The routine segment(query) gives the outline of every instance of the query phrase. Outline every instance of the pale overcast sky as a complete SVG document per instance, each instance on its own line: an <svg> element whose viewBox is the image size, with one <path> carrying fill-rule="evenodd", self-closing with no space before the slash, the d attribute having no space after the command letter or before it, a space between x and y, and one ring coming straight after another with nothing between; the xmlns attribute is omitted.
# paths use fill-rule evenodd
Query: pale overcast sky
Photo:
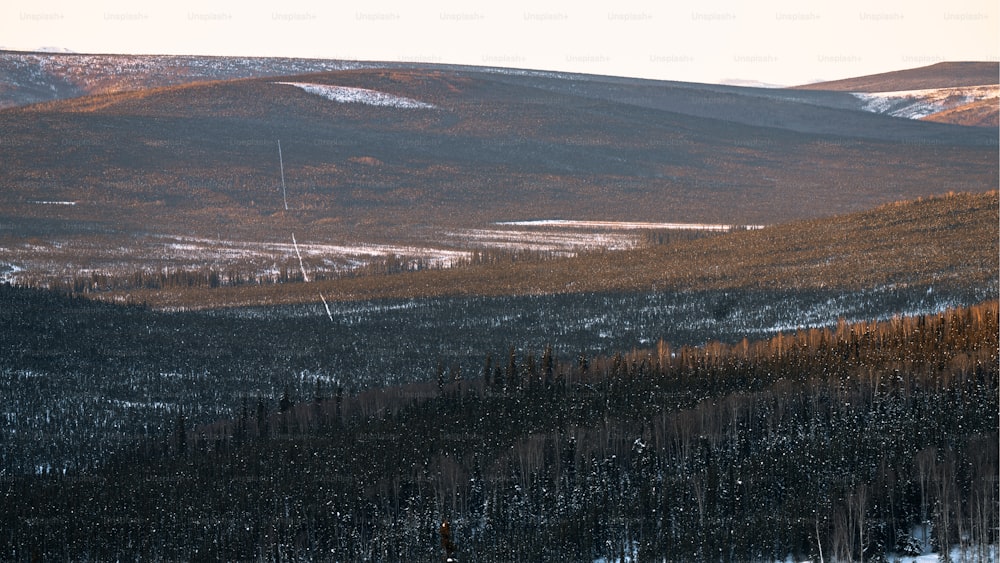
<svg viewBox="0 0 1000 563"><path fill-rule="evenodd" d="M945 60L999 60L1000 23L996 0L803 2L795 0L729 1L679 1L621 0L600 5L578 2L511 0L489 3L448 0L383 0L332 2L293 0L266 2L230 0L179 0L157 3L128 0L5 0L0 7L0 48L20 50L62 48L81 53L116 53L281 56L362 60L435 62L555 70L704 82L743 80L788 85L922 66Z"/></svg>

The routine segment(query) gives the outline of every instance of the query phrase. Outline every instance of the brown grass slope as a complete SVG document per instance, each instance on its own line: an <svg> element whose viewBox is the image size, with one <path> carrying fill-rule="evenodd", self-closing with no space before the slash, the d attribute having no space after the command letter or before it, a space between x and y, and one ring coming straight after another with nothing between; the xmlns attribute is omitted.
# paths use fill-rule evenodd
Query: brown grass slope
<svg viewBox="0 0 1000 563"><path fill-rule="evenodd" d="M200 308L238 305L316 302L321 292L327 300L356 300L467 295L514 295L589 292L615 292L674 291L716 289L750 290L761 289L835 289L853 291L889 285L964 288L995 285L998 275L998 196L996 191L976 194L955 194L881 206L869 211L830 218L793 222L756 231L742 231L705 239L633 251L598 253L575 258L513 264L483 265L444 270L262 287L221 288L212 290L131 292L127 295L105 294L105 298L144 301L156 307Z"/></svg>
<svg viewBox="0 0 1000 563"><path fill-rule="evenodd" d="M798 86L799 90L819 90L861 92L883 92L995 84L1000 83L1000 62L943 62L916 68Z"/></svg>
<svg viewBox="0 0 1000 563"><path fill-rule="evenodd" d="M996 128L1000 126L1000 102L996 99L982 100L969 103L921 118L925 121L929 121L967 126L988 127Z"/></svg>

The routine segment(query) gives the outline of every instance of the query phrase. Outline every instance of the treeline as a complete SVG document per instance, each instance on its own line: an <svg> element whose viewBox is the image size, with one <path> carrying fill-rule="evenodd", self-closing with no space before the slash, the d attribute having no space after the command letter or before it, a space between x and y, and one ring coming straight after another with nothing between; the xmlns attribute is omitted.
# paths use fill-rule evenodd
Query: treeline
<svg viewBox="0 0 1000 563"><path fill-rule="evenodd" d="M611 356L563 359L550 348L533 354L508 348L487 357L475 374L443 362L428 382L349 395L319 378L310 394L238 399L234 420L193 428L181 414L168 430L146 437L98 471L9 477L0 482L2 552L13 558L242 560L267 559L441 561L441 525L445 520L460 561L590 560L631 556L634 560L755 561L794 558L879 561L889 553L908 555L960 546L974 560L987 560L998 541L998 306L995 302L923 316L800 331L757 342L671 348L668 344Z"/></svg>
<svg viewBox="0 0 1000 563"><path fill-rule="evenodd" d="M305 282L300 264L291 260L266 267L250 264L236 264L221 266L173 267L158 269L125 270L96 268L84 273L54 279L48 274L23 278L22 285L26 287L42 287L57 291L82 295L141 290L164 290L207 289L299 283ZM426 257L392 254L384 256L366 257L360 264L348 264L346 259L342 266L319 266L310 263L308 267L308 282L352 278L368 278L428 270L437 270L488 265L508 265L540 262L568 256L570 252L511 248L469 250L467 257L460 257L447 262ZM687 240L674 235L649 233L646 244L669 244L669 241Z"/></svg>
<svg viewBox="0 0 1000 563"><path fill-rule="evenodd" d="M640 246L645 247L675 244L679 242L696 240L716 236L723 233L735 231L743 231L754 230L753 227L742 225L735 225L726 230L690 229L645 229L641 231L641 242Z"/></svg>

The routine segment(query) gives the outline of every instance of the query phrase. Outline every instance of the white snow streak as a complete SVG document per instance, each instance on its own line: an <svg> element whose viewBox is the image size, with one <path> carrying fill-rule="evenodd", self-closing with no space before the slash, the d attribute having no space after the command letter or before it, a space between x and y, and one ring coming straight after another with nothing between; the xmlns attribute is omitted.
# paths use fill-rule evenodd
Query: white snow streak
<svg viewBox="0 0 1000 563"><path fill-rule="evenodd" d="M303 277L303 281L307 282L309 281L307 273L305 269L301 253L300 252L293 232L291 239L292 238L294 248L300 267Z"/></svg>
<svg viewBox="0 0 1000 563"><path fill-rule="evenodd" d="M437 106L416 100L379 91L361 88L320 84L295 82L277 82L277 84L295 86L309 93L321 96L332 101L343 103L358 103L375 106L389 107L409 109L433 109Z"/></svg>
<svg viewBox="0 0 1000 563"><path fill-rule="evenodd" d="M334 320L330 307L327 301L323 295L324 294L320 293L320 297L322 301L328 317L331 322L335 321Z"/></svg>
<svg viewBox="0 0 1000 563"><path fill-rule="evenodd" d="M45 201L37 200L30 203L45 205L56 205L73 206L77 205L77 201Z"/></svg>
<svg viewBox="0 0 1000 563"><path fill-rule="evenodd" d="M748 230L764 229L765 225L742 225L720 224L686 223L623 222L613 221L593 221L546 219L544 220L534 220L502 222L496 223L500 225L537 227L541 226L548 226L570 228L593 228L617 230L635 230L639 229L656 230L694 230L717 231L728 231L738 228L744 228Z"/></svg>

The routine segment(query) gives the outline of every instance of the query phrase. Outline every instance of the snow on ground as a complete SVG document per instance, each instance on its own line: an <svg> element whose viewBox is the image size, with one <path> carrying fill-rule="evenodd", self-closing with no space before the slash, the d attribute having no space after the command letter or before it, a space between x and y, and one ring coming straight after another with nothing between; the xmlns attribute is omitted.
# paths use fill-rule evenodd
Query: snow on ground
<svg viewBox="0 0 1000 563"><path fill-rule="evenodd" d="M977 86L870 93L851 93L864 102L864 109L871 112L911 119L919 119L966 104L982 100L1000 99L1000 85L983 85Z"/></svg>
<svg viewBox="0 0 1000 563"><path fill-rule="evenodd" d="M315 273L345 272L364 267L383 258L395 258L416 267L450 268L473 257L475 251L487 249L538 252L562 256L573 256L581 252L597 250L621 251L636 248L644 244L641 230L670 229L725 231L735 228L757 229L762 226L592 221L542 220L497 223L495 228L441 230L420 241L403 244L299 242L297 254L294 241L245 241L175 235L152 235L134 240L129 244L68 239L18 244L0 249L0 282L21 283L30 279L71 280L96 274L120 274L124 272L168 272L211 267L223 270L234 269L241 274L275 278L300 253L307 269Z"/></svg>
<svg viewBox="0 0 1000 563"><path fill-rule="evenodd" d="M497 222L498 229L468 229L442 233L446 238L459 244L479 248L487 248L536 251L572 255L585 250L625 250L635 248L641 244L641 236L637 231L650 230L681 230L726 232L736 229L754 230L764 228L764 225L743 225L688 223L669 223L548 219ZM507 227L522 227L520 230Z"/></svg>
<svg viewBox="0 0 1000 563"><path fill-rule="evenodd" d="M540 227L548 226L570 228L591 228L621 230L694 230L717 231L728 231L738 228L744 228L750 230L762 229L765 225L742 225L720 224L686 223L623 222L613 221L590 221L550 219L501 222L497 225Z"/></svg>
<svg viewBox="0 0 1000 563"><path fill-rule="evenodd" d="M4 263L0 263L0 283L15 283L18 277L18 273L24 271L24 268L14 264Z"/></svg>
<svg viewBox="0 0 1000 563"><path fill-rule="evenodd" d="M47 82L47 76L53 76L84 87L96 84L108 84L107 77L116 77L120 86L101 91L113 91L122 89L136 79L149 81L151 86L182 83L194 79L219 79L268 75L275 76L364 68L380 68L379 64L331 60L282 58L232 57L209 57L178 55L109 55L63 54L56 56L49 54L8 52L3 57L12 62L15 68L28 69L27 82L20 84L15 81L12 86L37 86L39 81Z"/></svg>
<svg viewBox="0 0 1000 563"><path fill-rule="evenodd" d="M575 233L555 231L508 230L502 229L469 229L467 230L443 233L448 238L473 247L484 248L548 252L571 255L583 250L605 249L610 250L624 250L634 248L640 243L637 235L629 233Z"/></svg>
<svg viewBox="0 0 1000 563"><path fill-rule="evenodd" d="M987 553L981 555L971 551L964 551L958 547L952 548L949 552L950 560L959 563L981 563L997 561L997 546L990 546ZM941 554L934 551L915 556L886 553L886 560L903 563L938 563L942 561ZM634 549L632 553L625 553L623 558L603 558L595 559L593 563L630 563L638 558ZM818 563L811 560L799 561L790 556L775 563ZM980 556L985 554L985 560ZM666 557L661 561L668 561Z"/></svg>
<svg viewBox="0 0 1000 563"><path fill-rule="evenodd" d="M299 243L298 249L304 257L322 258L331 256L350 257L381 257L397 255L423 258L439 266L450 266L456 261L470 257L470 252L415 246L368 244L341 245L314 243ZM205 257L216 256L220 258L270 257L276 255L287 257L295 255L295 244L290 243L229 241L191 237L179 237L174 239L181 242L169 242L164 245L165 249L176 252L178 257L192 256Z"/></svg>
<svg viewBox="0 0 1000 563"><path fill-rule="evenodd" d="M842 299L829 299L823 303L818 303L802 308L794 321L749 328L746 331L765 337L781 332L788 333L816 328L827 328L835 325L840 318L852 323L871 320L881 322L887 321L895 317L911 317L940 314L946 310L962 306L960 299L935 300L931 305L913 307L872 317L864 313L859 315L856 309L850 305L845 295ZM893 291L892 287L878 287L867 291L861 293L871 295Z"/></svg>
<svg viewBox="0 0 1000 563"><path fill-rule="evenodd" d="M416 100L379 91L361 88L320 84L295 82L277 82L277 84L295 86L309 93L321 96L332 101L343 103L360 103L368 105L409 109L433 109L437 106Z"/></svg>
<svg viewBox="0 0 1000 563"><path fill-rule="evenodd" d="M286 242L268 241L238 241L185 236L157 235L139 239L126 247L73 240L52 240L37 244L24 243L0 249L0 283L27 283L37 278L70 280L97 274L121 274L125 272L168 272L177 270L196 269L208 266L224 270L234 268L245 275L252 272L265 277L276 277L281 267L296 260L295 244L290 239ZM431 267L447 268L472 257L472 251L437 247L430 245L400 245L367 243L335 244L299 242L298 247L308 270L327 272L348 271L364 267L383 258L393 257Z"/></svg>

